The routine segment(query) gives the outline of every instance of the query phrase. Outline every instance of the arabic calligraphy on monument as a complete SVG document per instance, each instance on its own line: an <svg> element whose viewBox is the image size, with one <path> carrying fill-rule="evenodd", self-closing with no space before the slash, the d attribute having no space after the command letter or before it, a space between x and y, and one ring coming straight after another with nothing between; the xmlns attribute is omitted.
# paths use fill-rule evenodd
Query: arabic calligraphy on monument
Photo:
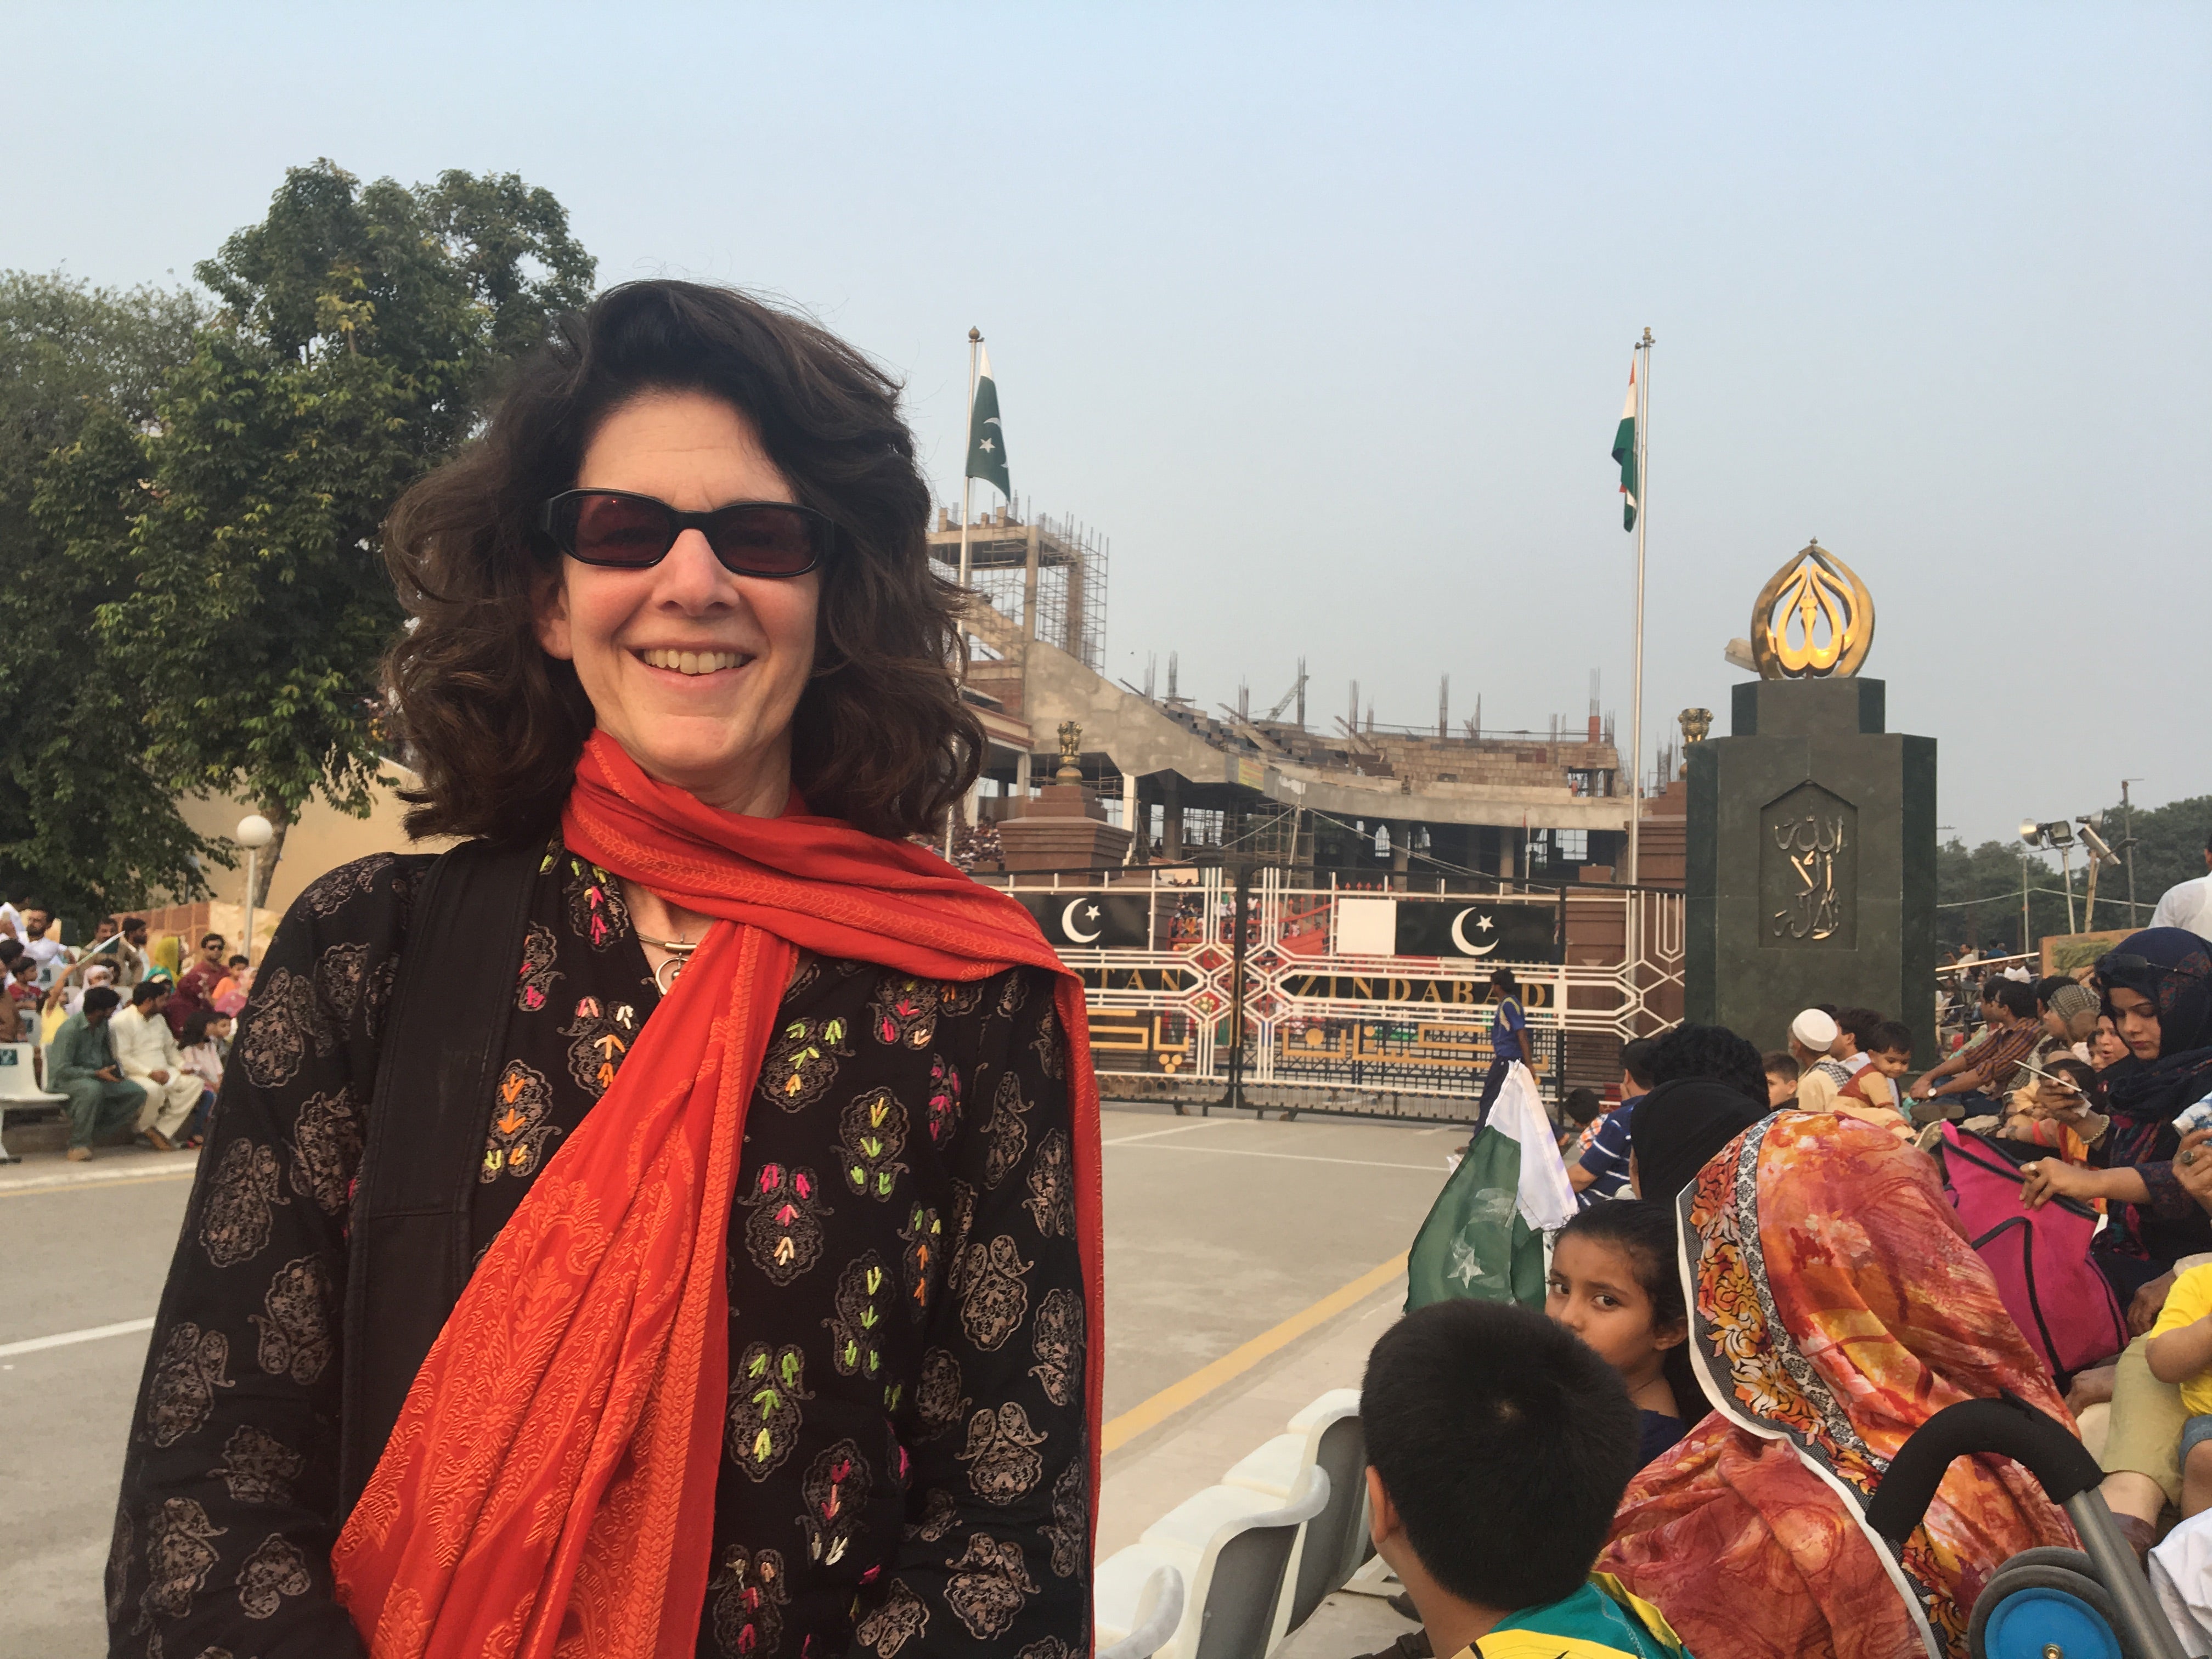
<svg viewBox="0 0 2212 1659"><path fill-rule="evenodd" d="M1759 592L1750 628L1753 657L1761 677L1767 679L1840 678L1856 675L1864 662L1874 638L1875 611L1870 593L1851 568L1814 539L1774 574Z"/></svg>
<svg viewBox="0 0 2212 1659"><path fill-rule="evenodd" d="M1857 808L1818 785L1808 781L1769 804L1761 812L1761 943L1769 946L1856 948Z"/></svg>

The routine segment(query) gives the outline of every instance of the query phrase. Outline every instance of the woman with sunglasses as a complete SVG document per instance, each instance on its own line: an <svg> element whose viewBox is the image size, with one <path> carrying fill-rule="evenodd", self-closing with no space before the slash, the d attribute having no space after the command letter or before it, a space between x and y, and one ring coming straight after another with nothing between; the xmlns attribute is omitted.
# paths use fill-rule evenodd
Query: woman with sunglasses
<svg viewBox="0 0 2212 1659"><path fill-rule="evenodd" d="M2156 928L2135 933L2096 964L2102 1007L2130 1052L2103 1073L2111 1128L2097 1151L2107 1168L2077 1168L2049 1158L2025 1166L2024 1200L2039 1205L2052 1195L2114 1200L2112 1219L2093 1255L2128 1310L2131 1345L2111 1370L2085 1374L2069 1401L2078 1410L2104 1397L2112 1401L2111 1426L2101 1459L2106 1501L2140 1548L2148 1548L2163 1503L2181 1499L2179 1437L2186 1416L2176 1389L2150 1376L2144 1342L2172 1284L2177 1260L2212 1249L2212 1184L2203 1178L2212 1161L2203 1133L2185 1136L2172 1120L2212 1089L2212 945L2184 929Z"/></svg>
<svg viewBox="0 0 2212 1659"><path fill-rule="evenodd" d="M1101 1370L1097 1115L1080 990L1021 909L918 847L975 775L981 732L959 701L952 592L927 566L926 490L891 382L822 330L732 292L653 281L605 295L524 368L463 457L409 492L387 526L386 556L412 622L390 658L392 696L418 777L410 830L465 838L445 855L367 859L324 877L292 907L256 980L158 1322L126 1468L108 1585L113 1652L586 1656L1066 1655L1087 1650Z"/></svg>

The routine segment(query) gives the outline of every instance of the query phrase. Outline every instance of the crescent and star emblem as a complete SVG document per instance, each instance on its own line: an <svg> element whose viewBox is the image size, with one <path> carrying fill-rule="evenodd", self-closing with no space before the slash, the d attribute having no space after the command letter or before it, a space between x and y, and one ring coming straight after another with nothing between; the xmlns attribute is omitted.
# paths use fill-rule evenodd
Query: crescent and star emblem
<svg viewBox="0 0 2212 1659"><path fill-rule="evenodd" d="M1064 908L1060 924L1064 933L1073 944L1086 945L1096 943L1103 930L1095 926L1088 934L1079 931L1074 914L1079 908L1085 907L1086 902L1080 898L1069 902ZM1100 913L1096 902L1090 902L1085 909L1085 920L1097 924Z"/></svg>
<svg viewBox="0 0 2212 1659"><path fill-rule="evenodd" d="M1455 915L1451 923L1450 933L1453 942L1458 949L1468 955L1478 957L1486 956L1497 949L1498 941L1493 938L1490 943L1479 946L1470 944L1463 931L1463 925L1468 915L1474 914L1477 907L1469 907ZM1495 933L1494 920L1490 916L1483 915L1477 923L1478 931L1488 933Z"/></svg>

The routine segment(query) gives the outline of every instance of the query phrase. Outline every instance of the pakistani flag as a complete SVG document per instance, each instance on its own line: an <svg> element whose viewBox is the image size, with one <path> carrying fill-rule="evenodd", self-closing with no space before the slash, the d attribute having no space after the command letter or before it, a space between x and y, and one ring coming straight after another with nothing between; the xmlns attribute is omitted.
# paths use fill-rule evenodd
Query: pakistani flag
<svg viewBox="0 0 2212 1659"><path fill-rule="evenodd" d="M1510 1301L1540 1309L1545 1300L1545 1235L1563 1227L1577 1208L1555 1136L1528 1068L1517 1062L1512 1066L1489 1116L1432 1206L1410 1250L1407 1311L1450 1297Z"/></svg>
<svg viewBox="0 0 2212 1659"><path fill-rule="evenodd" d="M965 477L988 482L1011 498L1010 477L996 390L986 348L979 348L979 369L972 410Z"/></svg>
<svg viewBox="0 0 2212 1659"><path fill-rule="evenodd" d="M1624 530L1633 530L1638 507L1638 485L1637 456L1637 390L1633 359L1627 392L1611 454L1620 467L1620 492L1624 499Z"/></svg>

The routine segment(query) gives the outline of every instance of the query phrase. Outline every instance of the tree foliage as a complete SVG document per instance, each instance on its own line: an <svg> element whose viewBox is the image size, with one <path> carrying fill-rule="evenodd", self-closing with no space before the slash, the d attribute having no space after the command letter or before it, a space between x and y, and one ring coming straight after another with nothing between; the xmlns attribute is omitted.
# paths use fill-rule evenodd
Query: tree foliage
<svg viewBox="0 0 2212 1659"><path fill-rule="evenodd" d="M2205 854L2208 835L2212 835L2212 794L2180 799L2148 811L2137 805L2132 811L2136 890L2142 919L2148 921L2150 910L2168 887L2206 874ZM2118 847L2125 821L2118 805L2106 810L2103 836ZM2126 891L2124 872L2109 872L2114 890L2124 898Z"/></svg>
<svg viewBox="0 0 2212 1659"><path fill-rule="evenodd" d="M1988 953L2021 951L2022 854L2026 854L2028 892L2028 949L2035 949L2044 936L2068 932L2064 881L2060 863L2046 853L2028 850L2021 842L1990 841L1972 849L1955 839L1938 848L1938 941L1942 949L1972 943ZM2146 923L2160 895L2175 883L2203 875L2205 837L2212 830L2212 796L2197 796L2132 811L2137 921ZM2094 918L2088 917L2087 860L2079 850L2072 860L2075 927L2093 919L2098 931L2129 926L2125 866L2100 872ZM2101 836L2119 851L2126 820L2117 803L2106 811Z"/></svg>
<svg viewBox="0 0 2212 1659"><path fill-rule="evenodd" d="M263 222L239 231L194 272L222 307L164 381L136 454L79 446L53 500L101 501L143 478L122 535L91 514L70 544L76 558L127 577L96 613L98 638L131 665L149 764L179 789L229 792L254 802L282 830L312 798L366 814L379 771L377 664L402 616L380 561L380 525L406 485L449 457L476 422L482 398L502 365L544 338L551 316L588 300L594 262L568 234L565 211L551 195L515 179L452 172L411 189L386 179L366 185L327 161L289 171Z"/></svg>
<svg viewBox="0 0 2212 1659"><path fill-rule="evenodd" d="M141 430L151 419L162 377L188 357L204 311L188 294L145 288L119 293L57 275L0 272L0 884L11 897L32 889L76 917L143 904L154 891L194 891L200 843L176 812L171 781L146 759L134 664L94 629L99 608L123 598L128 577L119 559L78 560L68 550L81 540L118 546L137 506Z"/></svg>

